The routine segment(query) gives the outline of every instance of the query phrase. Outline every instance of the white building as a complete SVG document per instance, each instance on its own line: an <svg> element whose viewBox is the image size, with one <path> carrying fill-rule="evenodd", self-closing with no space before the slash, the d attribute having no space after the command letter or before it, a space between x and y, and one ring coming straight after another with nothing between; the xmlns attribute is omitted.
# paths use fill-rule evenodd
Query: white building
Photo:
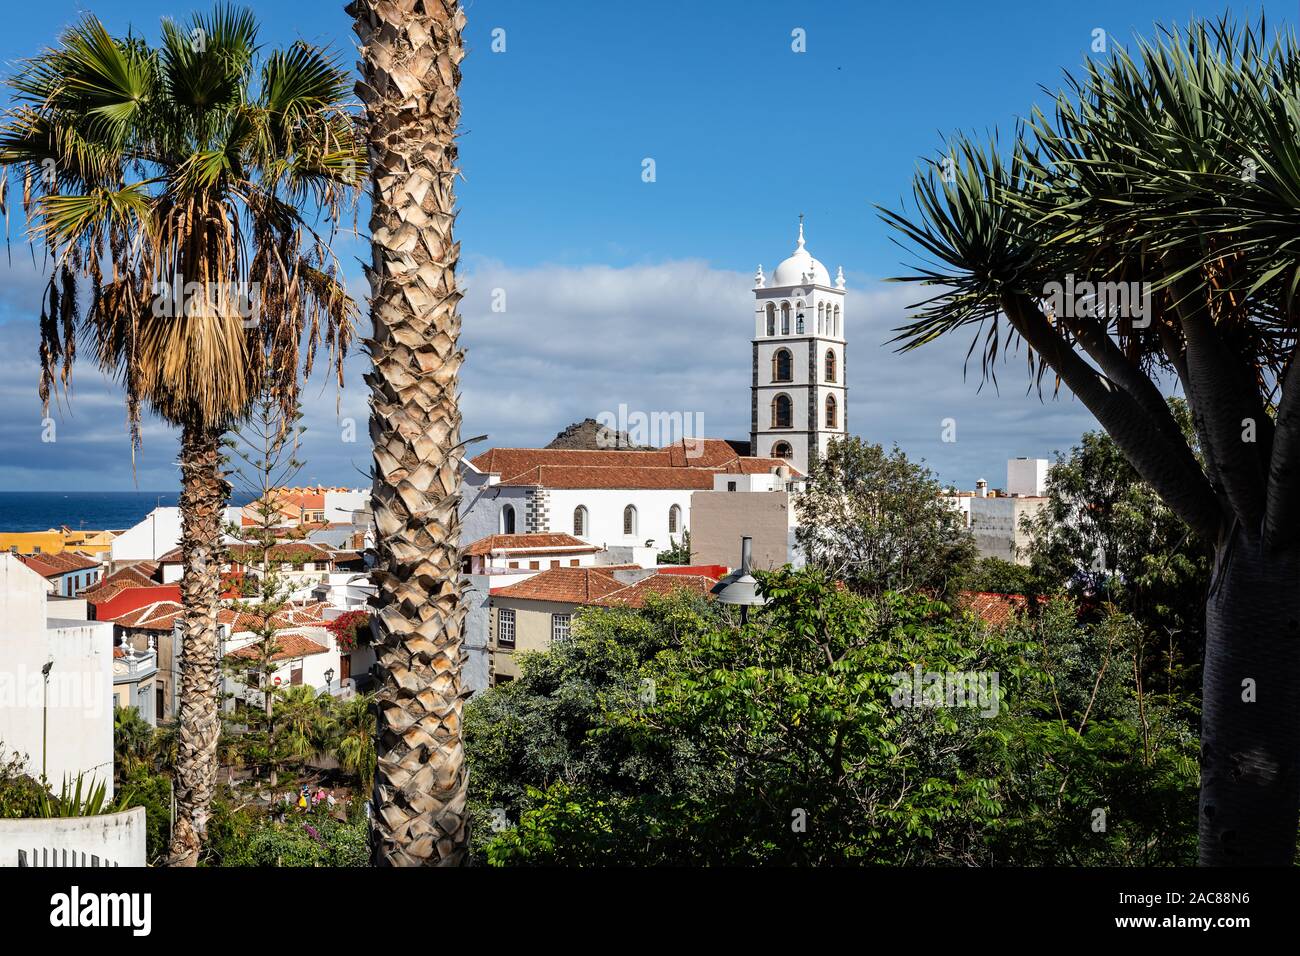
<svg viewBox="0 0 1300 956"><path fill-rule="evenodd" d="M1031 497L1045 497L1047 492L1047 482L1050 463L1048 459L1019 457L1007 461L1007 493L1012 496Z"/></svg>
<svg viewBox="0 0 1300 956"><path fill-rule="evenodd" d="M17 752L25 756L29 775L38 778L43 774L56 791L64 781L83 775L86 784L104 783L111 796L113 785L113 623L56 617L69 604L49 601L47 581L12 555L0 553L0 746L6 754Z"/></svg>
<svg viewBox="0 0 1300 956"><path fill-rule="evenodd" d="M142 520L113 539L111 547L111 556L114 563L157 559L180 544L182 526L180 509L176 507L157 507Z"/></svg>
<svg viewBox="0 0 1300 956"><path fill-rule="evenodd" d="M1031 539L1022 526L1027 518L1032 520L1047 503L1046 486L1050 462L1046 459L1020 458L1007 460L1007 491L990 490L986 479L977 480L975 492L951 492L941 497L964 515L966 526L970 529L981 557L994 557L1017 563L1027 563Z"/></svg>
<svg viewBox="0 0 1300 956"><path fill-rule="evenodd" d="M754 293L756 300L752 374L751 454L786 459L805 475L814 456L824 455L831 440L845 437L847 405L845 354L845 282L841 266L833 285L826 267L806 250L801 217L795 252L776 267L769 283L760 264L755 277Z"/></svg>
<svg viewBox="0 0 1300 956"><path fill-rule="evenodd" d="M370 489L340 489L326 490L324 497L324 520L329 523L355 523L359 517L368 515L371 493Z"/></svg>
<svg viewBox="0 0 1300 956"><path fill-rule="evenodd" d="M287 606L274 619L282 625L275 633L275 652L271 658L273 669L265 678L274 687L310 686L318 692L338 693L352 679L350 655L341 654L333 635L324 624L323 607L315 605L305 607ZM261 650L256 646L263 638L251 628L258 622L244 620L242 614L223 632L222 659L238 658L255 663ZM223 673L223 693L231 695L226 706L233 709L235 699L241 699L253 706L263 706L263 697L258 685L263 678L259 673L235 670Z"/></svg>
<svg viewBox="0 0 1300 956"><path fill-rule="evenodd" d="M690 526L691 493L713 488L716 475L770 474L788 466L782 459L748 457L729 442L713 439L690 439L651 451L531 449L493 449L465 462L461 541L464 547L495 534L569 534L583 542L621 553L652 554L680 542Z"/></svg>

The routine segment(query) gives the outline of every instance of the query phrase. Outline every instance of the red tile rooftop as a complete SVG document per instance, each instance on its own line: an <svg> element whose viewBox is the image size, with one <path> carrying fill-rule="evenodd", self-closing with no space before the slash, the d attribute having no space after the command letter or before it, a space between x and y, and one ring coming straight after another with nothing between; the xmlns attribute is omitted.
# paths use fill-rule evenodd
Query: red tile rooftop
<svg viewBox="0 0 1300 956"><path fill-rule="evenodd" d="M660 449L645 451L611 449L602 450L534 449L508 448L492 449L471 459L471 464L481 472L499 475L503 485L563 488L692 489L707 490L712 488L712 476L717 473L766 474L778 467L788 467L793 475L801 477L801 473L783 459L743 457L730 442L716 439L682 440Z"/></svg>
<svg viewBox="0 0 1300 956"><path fill-rule="evenodd" d="M648 595L666 596L681 591L693 592L707 595L716 583L714 579L704 575L674 574L657 573L643 580L627 586L598 598L591 603L598 606L620 606L637 608L644 606Z"/></svg>
<svg viewBox="0 0 1300 956"><path fill-rule="evenodd" d="M491 589L491 597L579 604L586 604L605 594L618 590L624 586L613 578L613 568L578 567L561 567L543 571L521 582Z"/></svg>
<svg viewBox="0 0 1300 956"><path fill-rule="evenodd" d="M100 567L99 563L80 553L73 551L65 551L55 554L17 555L18 559L45 578L57 577L63 574Z"/></svg>
<svg viewBox="0 0 1300 956"><path fill-rule="evenodd" d="M275 636L275 651L271 656L271 660L276 661L292 659L328 652L329 648L299 633L288 633ZM258 659L261 651L255 646L249 645L226 654L226 658Z"/></svg>
<svg viewBox="0 0 1300 956"><path fill-rule="evenodd" d="M603 550L600 546L591 544L571 535L562 533L534 533L530 534L495 534L476 540L465 548L462 553L471 556L485 556L491 554L514 554L533 551L546 551L550 550L574 553L584 552L593 553Z"/></svg>

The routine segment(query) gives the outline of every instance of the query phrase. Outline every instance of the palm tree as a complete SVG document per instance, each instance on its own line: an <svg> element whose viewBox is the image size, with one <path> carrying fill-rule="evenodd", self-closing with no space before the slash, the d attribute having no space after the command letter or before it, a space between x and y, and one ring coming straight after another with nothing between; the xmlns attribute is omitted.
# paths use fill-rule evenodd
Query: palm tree
<svg viewBox="0 0 1300 956"><path fill-rule="evenodd" d="M453 238L460 68L465 17L457 0L355 0L348 7L361 43L363 80L356 87L365 107L372 168L372 262L369 268L373 333L367 345L373 358L371 436L375 445L372 508L376 525L375 613L371 616L377 654L379 726L373 849L377 865L459 864L465 861L468 843L467 780L461 741L461 640L463 615L459 574L460 424L457 389L463 354L458 345L460 296L455 274L459 250Z"/></svg>
<svg viewBox="0 0 1300 956"><path fill-rule="evenodd" d="M155 754L155 728L139 715L136 707L114 707L114 756L116 784L120 787L123 781L139 768L152 765Z"/></svg>
<svg viewBox="0 0 1300 956"><path fill-rule="evenodd" d="M330 726L331 748L340 766L344 771L357 777L363 790L368 790L373 786L376 762L374 696L367 694L359 694L335 704L330 715Z"/></svg>
<svg viewBox="0 0 1300 956"><path fill-rule="evenodd" d="M318 696L312 687L299 685L278 690L273 705L274 717L277 729L276 748L292 761L306 763L326 750L330 719L329 713L330 699L326 694Z"/></svg>
<svg viewBox="0 0 1300 956"><path fill-rule="evenodd" d="M997 144L957 138L943 179L923 171L913 185L918 214L884 213L930 260L906 280L937 288L898 334L907 349L960 330L982 330L986 373L1008 339L1023 341L1038 377L1049 371L1092 412L1142 478L1215 554L1207 603L1201 732L1200 859L1203 864L1292 864L1300 812L1300 588L1300 384L1297 375L1300 201L1300 51L1293 34L1270 37L1264 23L1242 29L1226 19L1213 23L1198 21L1088 63L1081 77L1071 77L1049 113L1034 112L1006 156ZM1164 381L1181 384L1192 414L1199 460L1161 394Z"/></svg>
<svg viewBox="0 0 1300 956"><path fill-rule="evenodd" d="M268 388L288 411L296 402L299 367L308 375L319 343L328 342L340 382L355 306L343 287L330 243L344 203L354 197L363 160L345 104L346 75L323 50L301 43L262 57L252 13L223 5L183 26L164 20L160 45L150 46L138 37L114 38L94 16L84 18L10 80L17 102L0 127L0 166L21 176L31 236L48 252L53 268L41 311L42 400L66 387L78 343L89 344L98 365L124 385L133 450L138 446L142 409L181 429L183 641L174 865L196 864L215 780L218 733L218 606L222 516L229 487L222 471L221 435L245 415L252 397ZM331 232L322 237L302 209L329 220Z"/></svg>

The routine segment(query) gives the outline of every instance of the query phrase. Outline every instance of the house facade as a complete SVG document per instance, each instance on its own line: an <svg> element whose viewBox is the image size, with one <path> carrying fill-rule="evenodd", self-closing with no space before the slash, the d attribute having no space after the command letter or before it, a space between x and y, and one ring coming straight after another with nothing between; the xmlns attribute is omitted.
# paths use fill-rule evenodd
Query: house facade
<svg viewBox="0 0 1300 956"><path fill-rule="evenodd" d="M18 555L20 560L47 580L51 586L51 593L64 597L73 597L83 590L95 586L102 577L103 567L98 561L85 555L70 551L51 554Z"/></svg>
<svg viewBox="0 0 1300 956"><path fill-rule="evenodd" d="M111 624L57 616L51 611L66 606L66 602L51 602L46 579L15 556L4 552L0 557L0 660L5 665L0 676L0 738L6 751L22 753L30 776L44 776L56 786L81 774L87 784L103 783L111 796L113 788L113 628Z"/></svg>
<svg viewBox="0 0 1300 956"><path fill-rule="evenodd" d="M582 607L641 607L650 594L665 595L681 589L706 594L716 581L714 577L701 573L665 573L652 569L625 566L556 567L530 576L525 580L492 589L490 593L490 619L491 683L498 685L520 677L519 656L528 652L544 651L569 637L576 613Z"/></svg>

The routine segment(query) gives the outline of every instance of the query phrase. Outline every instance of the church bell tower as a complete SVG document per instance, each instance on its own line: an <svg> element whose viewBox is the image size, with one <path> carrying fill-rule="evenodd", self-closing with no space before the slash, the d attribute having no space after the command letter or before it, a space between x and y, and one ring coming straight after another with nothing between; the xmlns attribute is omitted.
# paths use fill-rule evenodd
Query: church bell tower
<svg viewBox="0 0 1300 956"><path fill-rule="evenodd" d="M802 214L795 251L775 268L769 283L760 264L755 276L755 328L753 350L751 422L751 455L786 459L806 474L813 459L824 454L831 440L846 436L845 281L841 266L833 283L825 266L806 250Z"/></svg>

